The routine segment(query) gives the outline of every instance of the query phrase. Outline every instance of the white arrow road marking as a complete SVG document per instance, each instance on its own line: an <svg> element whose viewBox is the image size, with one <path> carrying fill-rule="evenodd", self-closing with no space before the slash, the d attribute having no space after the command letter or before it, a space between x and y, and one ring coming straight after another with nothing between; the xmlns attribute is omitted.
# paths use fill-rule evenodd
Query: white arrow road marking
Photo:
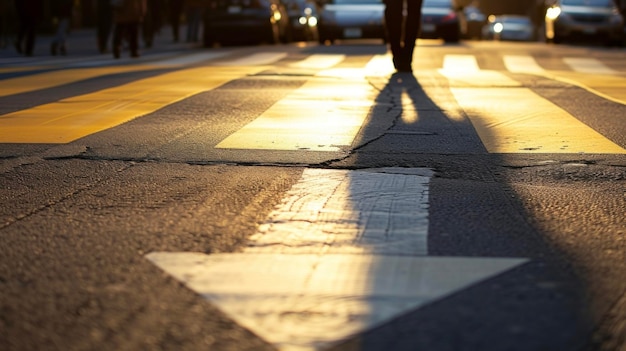
<svg viewBox="0 0 626 351"><path fill-rule="evenodd" d="M522 259L503 259L366 255L348 255L234 254L207 255L199 253L152 253L147 257L162 269L217 306L238 323L274 345L281 351L319 350L390 321L395 317L456 292L485 279L503 272L526 261Z"/></svg>
<svg viewBox="0 0 626 351"><path fill-rule="evenodd" d="M202 253L182 252L178 253L154 252L145 256L152 262L218 307L232 319L283 351L319 350L385 323L402 314L466 288L524 263L526 259L508 258L427 257L426 241L428 222L428 186L432 172L426 169L409 169L389 168L364 171L323 170L308 169L250 241L243 253L207 255Z"/></svg>

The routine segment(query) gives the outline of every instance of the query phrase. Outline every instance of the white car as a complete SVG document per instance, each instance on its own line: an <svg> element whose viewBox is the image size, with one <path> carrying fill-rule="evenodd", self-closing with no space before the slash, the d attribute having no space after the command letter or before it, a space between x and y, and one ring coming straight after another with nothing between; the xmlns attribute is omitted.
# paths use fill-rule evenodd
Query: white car
<svg viewBox="0 0 626 351"><path fill-rule="evenodd" d="M545 21L545 33L546 41L555 43L578 38L591 38L604 41L608 44L621 44L624 36L624 20L613 0L557 0L546 10Z"/></svg>
<svg viewBox="0 0 626 351"><path fill-rule="evenodd" d="M368 38L366 39L379 38L386 43L386 35L384 21L384 12L385 6L381 0L330 0L324 4L318 22L319 42L322 43L330 42L332 44L335 40L342 39L355 39Z"/></svg>

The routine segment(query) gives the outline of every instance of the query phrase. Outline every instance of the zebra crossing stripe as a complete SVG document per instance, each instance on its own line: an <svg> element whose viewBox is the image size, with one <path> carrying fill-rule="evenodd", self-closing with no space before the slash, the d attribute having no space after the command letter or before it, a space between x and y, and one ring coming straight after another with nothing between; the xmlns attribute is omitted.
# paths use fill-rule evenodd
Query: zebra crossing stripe
<svg viewBox="0 0 626 351"><path fill-rule="evenodd" d="M571 67L574 71L583 73L594 74L604 74L609 75L618 73L617 71L612 69L605 65L597 59L589 58L579 58L567 57L563 59L566 64Z"/></svg>
<svg viewBox="0 0 626 351"><path fill-rule="evenodd" d="M574 85L578 86L594 94L619 104L626 105L626 89L623 88L626 86L626 77L620 76L598 75L592 75L575 72L559 72L556 74L551 76L550 78Z"/></svg>
<svg viewBox="0 0 626 351"><path fill-rule="evenodd" d="M106 75L121 73L144 71L158 68L157 66L145 65L139 65L137 66L120 66L95 68L73 69L64 70L41 73L24 77L13 78L4 80L2 85L0 85L0 97L35 91L77 82L79 81Z"/></svg>
<svg viewBox="0 0 626 351"><path fill-rule="evenodd" d="M162 107L203 91L211 90L229 81L251 74L258 73L262 68L244 67L203 67L173 72L84 95L76 96L52 103L0 116L0 143L67 143L90 134L113 127L143 115L153 112Z"/></svg>
<svg viewBox="0 0 626 351"><path fill-rule="evenodd" d="M220 142L215 148L228 149L294 150L321 151L340 151L349 148L370 111L378 92L362 78L339 80L320 77L321 78L309 81L272 106L259 117Z"/></svg>
<svg viewBox="0 0 626 351"><path fill-rule="evenodd" d="M297 183L251 239L247 248L241 253L207 255L193 252L154 252L147 255L147 259L219 308L236 322L250 330L282 351L322 350L357 334L384 324L399 316L528 262L525 258L427 257L428 195L431 170L387 168L360 171L306 169Z"/></svg>
<svg viewBox="0 0 626 351"><path fill-rule="evenodd" d="M564 58L564 60L574 72L558 71L551 72L545 70L530 56L503 55L503 60L508 71L515 73L523 73L539 75L555 80L578 86L606 99L621 104L626 104L626 90L623 88L626 84L626 79L619 75L619 72L608 67L596 59L576 58Z"/></svg>
<svg viewBox="0 0 626 351"><path fill-rule="evenodd" d="M215 64L226 66L250 66L269 65L274 63L286 57L288 53L280 52L259 52L261 53L256 53L232 60L219 62Z"/></svg>
<svg viewBox="0 0 626 351"><path fill-rule="evenodd" d="M444 58L443 68L438 72L447 78L452 86L488 86L511 87L520 86L520 83L497 71L485 70L481 70L474 55L446 55Z"/></svg>
<svg viewBox="0 0 626 351"><path fill-rule="evenodd" d="M536 61L532 56L516 55L504 55L503 58L504 64L508 71L515 73L543 74L545 71Z"/></svg>
<svg viewBox="0 0 626 351"><path fill-rule="evenodd" d="M346 55L334 54L315 54L309 56L305 59L292 64L290 66L298 68L321 69L325 69L337 65L345 59Z"/></svg>
<svg viewBox="0 0 626 351"><path fill-rule="evenodd" d="M473 56L448 55L441 73L449 79L452 92L460 106L465 111L489 153L592 153L625 154L625 150L578 120L562 109L501 73L487 70L480 70ZM510 58L509 64L515 60ZM501 89L504 85L508 89Z"/></svg>
<svg viewBox="0 0 626 351"><path fill-rule="evenodd" d="M526 88L495 89L491 88L451 88L452 92L459 104L466 112L484 145L490 153L591 153L624 154L625 150L575 118L559 107Z"/></svg>

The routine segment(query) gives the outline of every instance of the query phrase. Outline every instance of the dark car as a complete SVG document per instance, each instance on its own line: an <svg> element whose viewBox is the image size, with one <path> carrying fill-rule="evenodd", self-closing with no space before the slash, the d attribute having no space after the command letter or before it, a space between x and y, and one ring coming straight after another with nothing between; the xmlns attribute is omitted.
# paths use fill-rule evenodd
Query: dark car
<svg viewBox="0 0 626 351"><path fill-rule="evenodd" d="M553 4L547 9L545 19L545 33L546 41L556 43L566 40L590 38L604 41L608 44L622 44L624 33L624 19L614 1L612 0L553 0Z"/></svg>
<svg viewBox="0 0 626 351"><path fill-rule="evenodd" d="M422 6L422 14L421 33L419 37L425 39L442 39L446 42L458 42L465 33L466 29L466 23L463 12L456 6L452 0L424 0Z"/></svg>
<svg viewBox="0 0 626 351"><path fill-rule="evenodd" d="M467 26L465 34L465 38L470 39L481 39L483 27L487 24L487 16L478 8L474 6L468 6L463 9L465 17Z"/></svg>
<svg viewBox="0 0 626 351"><path fill-rule="evenodd" d="M286 6L291 28L290 29L294 40L299 41L319 41L318 22L320 11L318 4L312 0L283 0Z"/></svg>
<svg viewBox="0 0 626 351"><path fill-rule="evenodd" d="M260 43L264 42L269 43L290 42L292 37L290 30L289 19L285 5L279 0L213 0L209 8L205 13L204 30L204 46L211 46L214 42L227 43Z"/></svg>
<svg viewBox="0 0 626 351"><path fill-rule="evenodd" d="M329 0L323 6L318 25L320 43L324 43L327 41L331 43L338 39L380 38L384 42L386 42L386 34L384 24L384 5L381 0Z"/></svg>

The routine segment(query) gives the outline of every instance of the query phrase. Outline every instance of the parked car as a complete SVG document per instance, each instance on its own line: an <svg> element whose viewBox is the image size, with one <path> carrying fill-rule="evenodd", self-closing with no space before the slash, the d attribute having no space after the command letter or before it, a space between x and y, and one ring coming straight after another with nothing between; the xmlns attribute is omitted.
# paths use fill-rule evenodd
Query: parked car
<svg viewBox="0 0 626 351"><path fill-rule="evenodd" d="M446 42L458 42L466 31L466 22L463 13L455 4L452 0L424 0L422 6L422 18L420 38L431 39L442 39Z"/></svg>
<svg viewBox="0 0 626 351"><path fill-rule="evenodd" d="M579 38L593 38L602 40L608 44L621 44L624 36L624 19L619 10L615 4L614 0L553 0L553 4L548 7L545 17L545 36L547 42L559 43L566 40L571 40Z"/></svg>
<svg viewBox="0 0 626 351"><path fill-rule="evenodd" d="M311 0L283 0L286 6L289 19L293 39L297 41L319 41L318 24L318 20L320 12L319 7L315 1Z"/></svg>
<svg viewBox="0 0 626 351"><path fill-rule="evenodd" d="M467 25L465 34L465 38L470 39L481 39L483 27L488 23L486 15L478 8L474 6L468 6L463 9Z"/></svg>
<svg viewBox="0 0 626 351"><path fill-rule="evenodd" d="M289 42L293 39L290 30L289 19L285 5L279 0L213 0L208 11L205 11L204 30L204 46L211 46L214 42L227 43L258 43L263 42L270 43Z"/></svg>
<svg viewBox="0 0 626 351"><path fill-rule="evenodd" d="M483 38L487 40L498 40L521 41L531 41L535 39L535 32L533 24L530 18L526 16L514 15L505 15L497 16L491 15L488 20L488 24L483 27Z"/></svg>
<svg viewBox="0 0 626 351"><path fill-rule="evenodd" d="M386 35L384 23L384 5L381 0L330 0L323 5L318 24L319 38L320 43L330 42L331 44L337 39L379 38L386 43Z"/></svg>

